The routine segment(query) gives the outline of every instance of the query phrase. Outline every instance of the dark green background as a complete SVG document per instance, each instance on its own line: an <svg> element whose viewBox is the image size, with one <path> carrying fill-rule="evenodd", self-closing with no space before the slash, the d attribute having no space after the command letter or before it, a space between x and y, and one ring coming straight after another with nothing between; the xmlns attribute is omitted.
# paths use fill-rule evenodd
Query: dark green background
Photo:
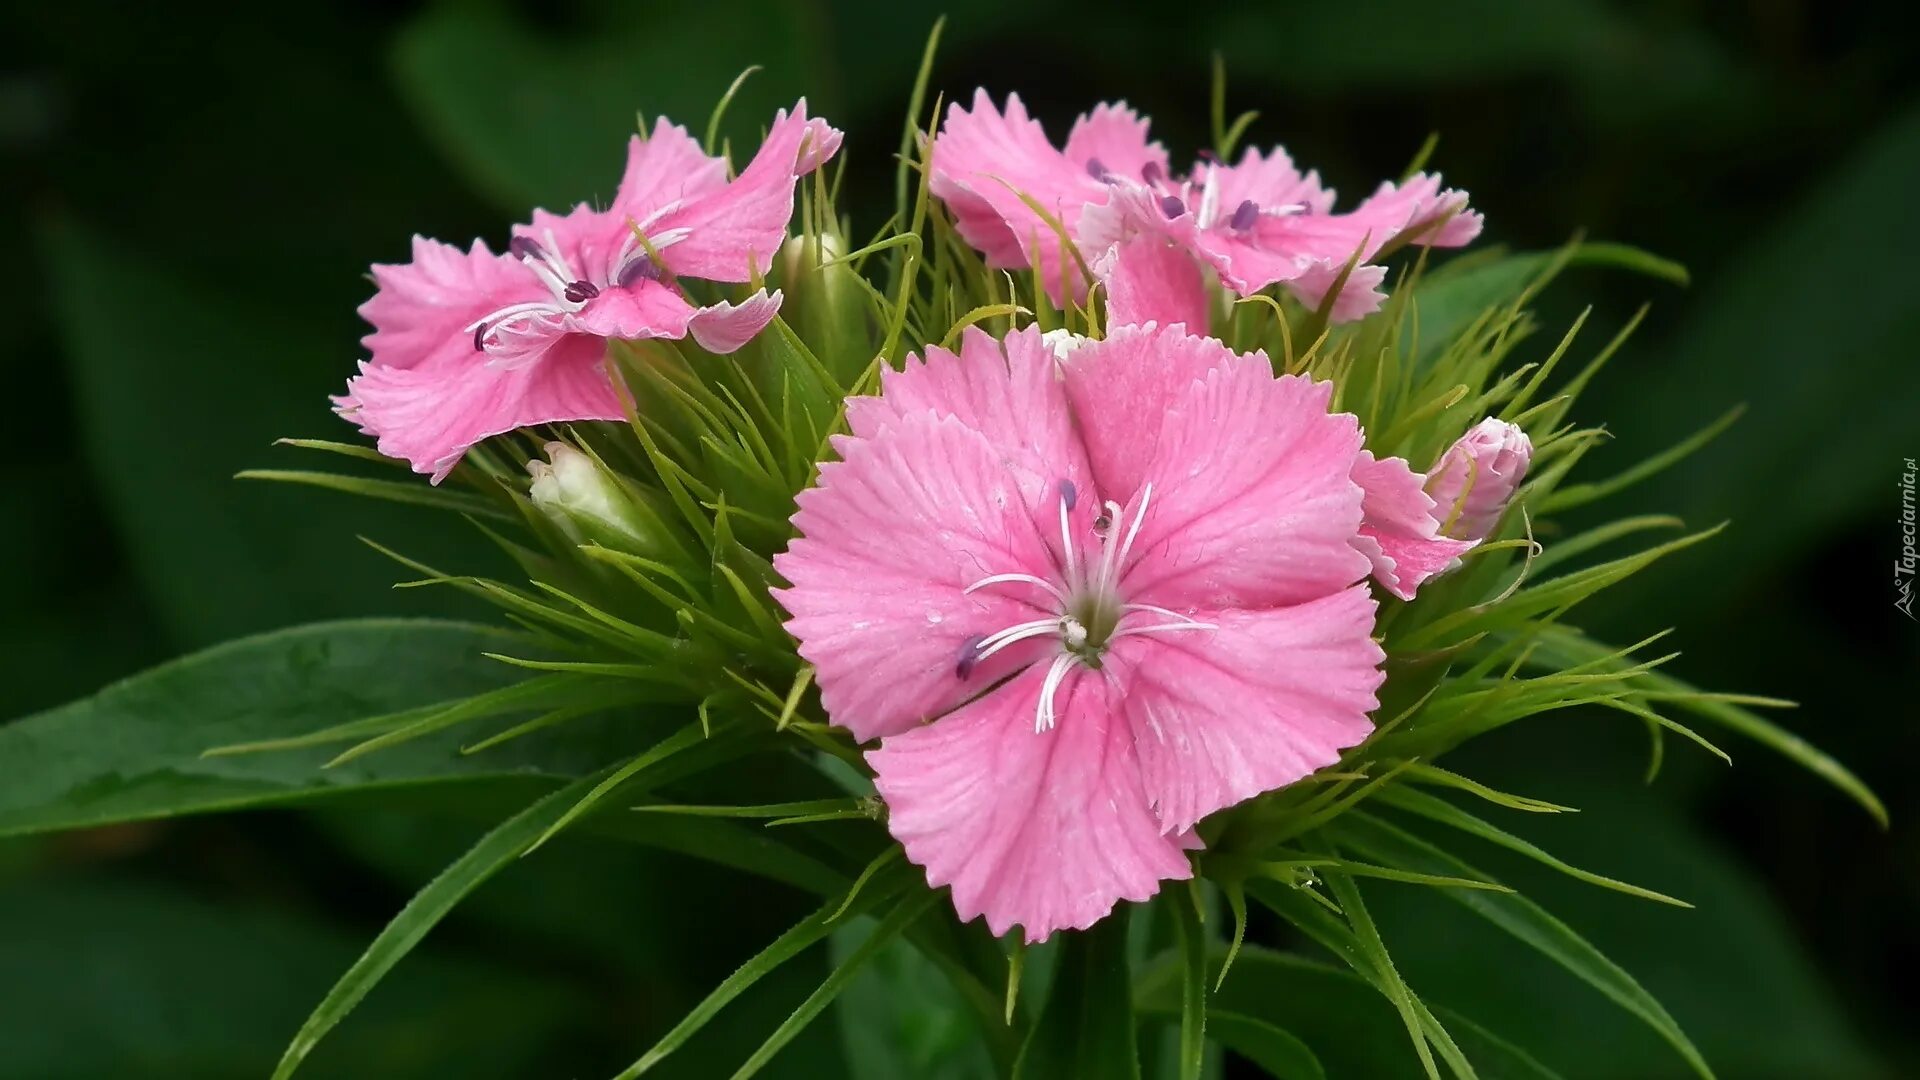
<svg viewBox="0 0 1920 1080"><path fill-rule="evenodd" d="M1748 416L1706 452L1594 512L1669 512L1734 529L1596 603L1585 621L1621 641L1677 623L1678 673L1697 682L1802 700L1783 721L1855 767L1891 804L1891 834L1808 775L1736 742L1734 771L1680 748L1648 789L1637 725L1554 713L1472 752L1460 768L1587 811L1522 827L1570 860L1696 901L1698 912L1669 911L1483 860L1534 891L1654 989L1728 1077L1915 1076L1920 890L1915 761L1920 629L1891 608L1900 459L1920 453L1920 276L1920 28L1900 4L1512 2L1164 5L1152 13L1037 0L1016 5L955 4L934 84L948 93L1018 89L1056 133L1093 101L1123 96L1149 112L1178 161L1205 141L1208 53L1225 51L1233 108L1261 109L1251 142L1282 142L1351 197L1398 171L1430 130L1443 135L1436 163L1488 216L1485 243L1551 247L1579 228L1684 261L1695 275L1686 291L1626 277L1570 276L1542 307L1552 337L1591 299L1590 353L1645 299L1653 314L1579 411L1618 436L1590 467L1609 474L1744 400ZM444 599L386 590L396 571L353 538L364 533L436 562L485 562L449 518L228 479L243 466L309 464L271 438L351 434L326 408L356 359L367 263L404 259L408 234L499 240L527 208L608 195L635 108L696 124L742 66L766 65L735 104L729 128L744 145L774 108L802 92L848 133L848 208L863 236L884 219L904 99L931 16L916 5L855 0L788 4L230 5L39 4L10 11L0 85L8 462L0 518L0 716L30 713L177 653L251 631L344 614L433 611ZM334 973L476 826L385 812L281 814L146 827L0 846L0 1077L260 1074ZM800 898L660 857L586 845L506 875L437 934L315 1060L316 1075L597 1075L611 1071L800 908ZM1382 924L1412 982L1577 1076L1658 1077L1679 1065L1600 997L1411 891L1382 894ZM846 1051L830 1023L788 1053L792 1075L841 1073ZM770 989L752 1032L805 989L798 982Z"/></svg>

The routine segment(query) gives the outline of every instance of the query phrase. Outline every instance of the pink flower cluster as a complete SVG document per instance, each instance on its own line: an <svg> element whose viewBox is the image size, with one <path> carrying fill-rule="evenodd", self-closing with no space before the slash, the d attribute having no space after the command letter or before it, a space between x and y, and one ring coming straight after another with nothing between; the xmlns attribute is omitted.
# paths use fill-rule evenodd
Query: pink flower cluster
<svg viewBox="0 0 1920 1080"><path fill-rule="evenodd" d="M1355 416L1329 411L1331 384L1274 374L1270 360L1173 327L1129 326L1060 353L1034 328L996 339L970 328L958 353L937 348L883 379L880 395L848 401L849 432L792 519L800 535L775 563L792 587L777 591L832 719L865 742L893 832L933 886L949 886L961 917L985 916L996 935L1019 923L1031 941L1094 923L1120 899L1145 900L1166 880L1189 877L1195 825L1209 814L1305 777L1366 737L1382 676L1368 576L1405 598L1479 539L1447 528L1442 513L1456 499L1490 508L1489 527L1524 472L1525 438L1515 428L1494 468L1481 441L1464 441L1444 458L1437 501L1404 460L1368 454Z"/></svg>
<svg viewBox="0 0 1920 1080"><path fill-rule="evenodd" d="M1055 148L1015 94L1000 111L982 89L969 110L954 104L932 149L930 189L953 211L959 233L997 268L1032 267L1056 304L1082 299L1090 283L1061 237L1061 230L1107 293L1109 323L1181 323L1201 334L1210 326L1207 275L1241 297L1277 284L1313 307L1324 304L1337 283L1329 314L1336 322L1360 318L1380 307L1385 271L1375 260L1410 242L1455 248L1477 237L1483 223L1462 192L1442 189L1439 177L1418 173L1401 184L1385 183L1353 211L1334 213L1335 195L1314 172L1301 173L1281 148L1265 155L1250 148L1237 165L1203 159L1184 177L1171 173L1165 148L1148 140L1148 123L1122 104L1103 104L1078 119L1062 148Z"/></svg>
<svg viewBox="0 0 1920 1080"><path fill-rule="evenodd" d="M1012 96L1003 114L981 93L970 110L954 107L933 147L931 187L993 267L1031 266L1060 301L1089 289L1066 242L1091 262L1110 315L1105 339L967 329L958 352L932 347L846 406L848 429L791 520L799 535L774 563L790 586L776 591L832 720L865 743L891 830L934 887L949 886L959 915L1038 941L1190 875L1197 825L1210 814L1303 778L1367 737L1383 676L1369 581L1405 601L1493 530L1524 477L1532 447L1517 426L1488 419L1420 475L1403 458L1374 456L1354 415L1331 411L1332 385L1275 373L1269 358L1207 338L1212 280L1242 296L1276 285L1347 320L1379 306L1380 258L1402 243L1465 244L1481 227L1463 195L1422 174L1336 214L1333 194L1277 151L1174 176L1142 120L1120 105L1095 108L1056 150ZM747 282L766 272L787 234L795 182L837 152L841 135L799 105L775 117L763 146L738 177L665 120L629 144L627 170L609 207L534 213L501 254L416 238L411 263L375 267L367 360L336 403L389 453L439 481L480 440L524 426L626 415L606 354L609 341L688 337L715 354L736 351L776 317L780 292L699 306L682 282ZM537 467L536 500L568 497Z"/></svg>
<svg viewBox="0 0 1920 1080"><path fill-rule="evenodd" d="M505 254L495 254L477 240L469 251L415 236L411 263L373 267L378 292L359 311L375 329L363 342L371 355L336 403L337 411L376 438L381 453L406 460L439 483L473 444L519 427L573 420L619 420L625 413L605 361L607 341L689 337L716 354L733 352L764 328L780 309L781 293L756 292L743 302L695 306L679 286L680 278L741 283L767 271L786 236L796 180L834 156L842 133L807 114L804 100L775 117L764 144L739 176L729 179L726 161L705 153L685 129L662 118L648 137L633 136L617 194L604 211L582 203L563 216L536 209L530 223L515 226Z"/></svg>

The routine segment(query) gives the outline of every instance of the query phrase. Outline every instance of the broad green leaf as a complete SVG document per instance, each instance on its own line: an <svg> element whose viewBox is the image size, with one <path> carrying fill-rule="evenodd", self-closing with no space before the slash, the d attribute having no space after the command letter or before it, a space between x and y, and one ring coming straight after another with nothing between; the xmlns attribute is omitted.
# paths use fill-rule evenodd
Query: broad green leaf
<svg viewBox="0 0 1920 1080"><path fill-rule="evenodd" d="M53 875L0 887L0 922L13 929L0 939L0 1074L38 1080L95 1080L102 1077L191 1077L195 1080L255 1080L267 1074L288 1032L362 945L353 932L227 896L216 903L204 890L130 882L123 872L108 880ZM311 1076L344 1080L381 1076L454 1075L482 1080L509 1080L564 1066L552 1056L591 997L533 973L427 950L383 988L376 1007L349 1021L312 1061Z"/></svg>
<svg viewBox="0 0 1920 1080"><path fill-rule="evenodd" d="M523 23L504 8L442 4L418 15L394 43L393 64L404 97L427 134L517 221L534 204L558 210L586 200L605 205L624 166L625 138L636 131L636 110L650 127L664 113L699 137L715 105L738 73L753 64L764 69L747 80L731 103L722 129L732 138L733 164L744 168L774 112L807 92L814 116L831 109L831 86L821 77L826 57L812 13L793 7L768 7L746 18L721 6L692 5L670 18L641 18L612 9L582 17L599 23L587 31L564 36L543 25Z"/></svg>
<svg viewBox="0 0 1920 1080"><path fill-rule="evenodd" d="M1712 1077L1712 1070L1666 1009L1633 978L1566 925L1523 895L1451 889L1441 892L1547 956L1639 1018L1660 1034L1701 1077ZM1340 844L1378 860L1422 872L1485 878L1479 871L1421 839L1358 811L1346 815L1328 830Z"/></svg>
<svg viewBox="0 0 1920 1080"><path fill-rule="evenodd" d="M385 715L498 687L520 674L481 655L521 640L505 631L466 624L419 620L366 620L313 625L246 638L191 655L107 688L90 698L0 727L0 771L10 779L0 787L0 836L210 811L287 804L358 791L388 790L443 781L487 779L515 783L528 793L591 770L615 753L606 728L569 728L568 739L524 739L481 755L462 756L455 739L428 739L323 770L328 748L205 758L204 751L219 745L286 737L366 717Z"/></svg>
<svg viewBox="0 0 1920 1080"><path fill-rule="evenodd" d="M1123 908L1086 930L1065 934L1048 998L1014 1068L1014 1080L1051 1080L1058 1077L1097 1077L1125 1080L1140 1076L1127 955L1128 908Z"/></svg>
<svg viewBox="0 0 1920 1080"><path fill-rule="evenodd" d="M175 262L128 251L117 238L71 223L46 229L40 238L54 316L65 335L82 442L127 554L176 647L191 648L300 621L378 614L444 614L453 597L391 591L392 569L354 543L356 533L373 535L432 561L470 568L492 556L477 533L447 515L288 485L238 483L232 477L244 468L298 460L305 452L271 446L276 437L311 432L350 434L350 429L328 413L327 394L338 393L353 370L354 332L346 322L323 321L342 332L317 331L308 313L291 306L286 283L260 296L221 280L199 280Z"/></svg>
<svg viewBox="0 0 1920 1080"><path fill-rule="evenodd" d="M529 849L587 790L604 778L598 772L547 795L496 828L416 895L373 942L365 954L345 972L296 1034L273 1073L274 1080L289 1078L323 1038L470 892Z"/></svg>

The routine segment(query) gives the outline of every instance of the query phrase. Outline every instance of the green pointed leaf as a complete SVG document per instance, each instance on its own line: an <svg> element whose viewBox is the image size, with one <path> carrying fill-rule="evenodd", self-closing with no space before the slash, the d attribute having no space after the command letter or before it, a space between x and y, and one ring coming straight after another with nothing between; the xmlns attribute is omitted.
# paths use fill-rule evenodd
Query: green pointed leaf
<svg viewBox="0 0 1920 1080"><path fill-rule="evenodd" d="M1098 1077L1116 1080L1137 1080L1140 1075L1126 946L1129 909L1122 908L1085 931L1065 932L1051 989L1041 1014L1015 1064L1014 1080L1049 1080L1066 1077Z"/></svg>
<svg viewBox="0 0 1920 1080"><path fill-rule="evenodd" d="M420 620L363 620L313 625L246 638L179 659L104 689L89 698L0 727L0 771L10 779L0 787L0 835L39 832L209 811L286 804L360 791L386 790L454 780L492 780L535 791L597 767L613 754L605 729L579 729L567 740L529 738L482 755L461 756L455 740L431 738L327 770L319 767L332 753L326 748L220 757L203 756L212 747L290 737L368 717L384 716L501 687L518 674L484 657L484 651L520 644L518 635L478 625Z"/></svg>
<svg viewBox="0 0 1920 1080"><path fill-rule="evenodd" d="M1669 1043L1698 1075L1712 1077L1712 1070L1666 1009L1630 976L1562 922L1523 896L1474 890L1443 890L1441 894L1459 903L1549 957L1650 1026ZM1384 862L1424 872L1481 877L1486 875L1429 843L1357 810L1328 829L1340 844Z"/></svg>

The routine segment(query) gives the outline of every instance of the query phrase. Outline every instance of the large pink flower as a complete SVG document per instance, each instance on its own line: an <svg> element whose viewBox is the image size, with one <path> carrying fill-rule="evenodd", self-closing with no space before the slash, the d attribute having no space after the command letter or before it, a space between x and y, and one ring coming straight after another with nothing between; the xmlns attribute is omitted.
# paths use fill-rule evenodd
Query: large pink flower
<svg viewBox="0 0 1920 1080"><path fill-rule="evenodd" d="M518 427L559 421L620 419L622 405L603 362L608 339L692 338L710 352L732 352L764 328L779 310L781 294L757 292L740 304L692 305L675 283L680 277L742 283L769 269L791 219L794 181L833 155L842 135L822 120L807 118L805 101L777 114L759 153L730 181L724 160L705 154L685 129L661 119L649 137L630 140L626 170L612 203L602 211L583 203L564 216L536 210L530 224L515 226L505 255L477 242L467 251L416 236L411 263L373 267L378 291L359 311L375 328L363 341L371 356L336 403L338 411L377 439L380 452L407 460L438 483L474 443Z"/></svg>
<svg viewBox="0 0 1920 1080"><path fill-rule="evenodd" d="M881 396L849 401L849 434L793 516L800 536L775 563L792 587L778 592L832 719L866 741L892 831L934 886L950 885L962 918L984 914L995 934L1020 923L1030 941L1096 922L1120 899L1144 900L1165 880L1189 877L1190 829L1210 813L1307 776L1365 737L1381 676L1365 557L1355 550L1363 493L1351 477L1362 439L1353 416L1328 413L1329 384L1273 375L1269 360L1168 328L1128 327L1059 358L1035 329L999 340L969 329L958 355L941 349L883 378Z"/></svg>
<svg viewBox="0 0 1920 1080"><path fill-rule="evenodd" d="M1241 297L1280 283L1307 304L1321 305L1350 262L1356 263L1330 310L1338 322L1362 317L1380 306L1385 270L1373 260L1409 241L1444 247L1462 246L1479 233L1482 223L1463 192L1441 189L1439 177L1421 173L1400 184L1386 183L1351 212L1333 213L1335 194L1313 172L1301 173L1283 150L1247 152L1237 166L1202 161L1184 178L1169 173L1165 149L1147 140L1147 122L1122 105L1102 105L1078 120L1063 149L1056 149L1013 94L1003 113L979 90L970 110L954 104L933 147L931 190L951 208L961 235L986 254L990 266L1035 268L1056 303L1083 295L1087 282L1036 205L1058 220L1108 292L1110 324L1179 322L1203 333L1208 323L1203 267Z"/></svg>

